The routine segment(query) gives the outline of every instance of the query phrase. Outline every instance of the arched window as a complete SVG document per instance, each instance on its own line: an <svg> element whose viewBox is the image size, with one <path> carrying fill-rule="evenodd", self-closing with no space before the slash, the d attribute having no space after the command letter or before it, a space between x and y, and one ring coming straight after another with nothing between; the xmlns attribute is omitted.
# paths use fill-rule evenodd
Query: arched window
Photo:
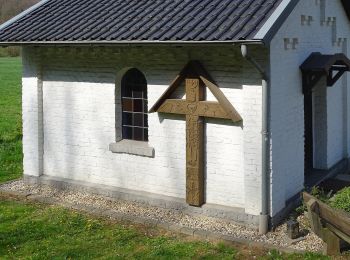
<svg viewBox="0 0 350 260"><path fill-rule="evenodd" d="M123 77L121 86L122 92L122 138L125 139L140 141L148 141L148 117L147 82L144 75L140 71L136 69L129 69Z"/></svg>

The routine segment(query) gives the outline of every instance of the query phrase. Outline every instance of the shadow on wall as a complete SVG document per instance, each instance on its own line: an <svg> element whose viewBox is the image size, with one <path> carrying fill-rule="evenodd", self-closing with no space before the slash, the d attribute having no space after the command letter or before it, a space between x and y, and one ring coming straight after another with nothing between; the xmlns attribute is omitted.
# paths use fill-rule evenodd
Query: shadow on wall
<svg viewBox="0 0 350 260"><path fill-rule="evenodd" d="M115 112L119 100L115 98L116 92L120 92L120 80L123 74L131 67L139 68L145 76L149 86L168 85L185 64L185 60L169 60L169 65L154 63L151 59L151 64L140 63L134 64L131 59L129 66L124 66L128 60L121 60L120 53L112 54L116 56L107 57L104 53L99 57L93 54L80 50L69 52L64 49L47 50L47 58L45 52L44 90L49 98L46 102L45 112L45 123L52 124L49 128L45 127L45 133L52 147L47 147L51 150L49 167L53 174L63 176L67 178L99 181L115 186L128 187L133 178L146 177L139 172L141 165L149 168L150 160L154 160L155 167L163 163L175 167L171 169L163 166L162 178L166 178L170 189L182 189L185 193L185 143L177 144L183 148L183 154L154 159L135 157L122 154L112 154L107 146L116 139L115 127L116 123ZM209 71L216 80L222 82L219 87L234 89L241 89L244 84L238 83L247 79L239 76L233 83L231 73L237 73L231 62L231 66L225 65L224 72L221 65L209 67ZM211 119L206 119L207 123L244 128L242 122L234 123L229 120ZM166 114L157 114L160 124L166 119L182 121L182 126L185 126L185 117ZM157 175L151 172L145 181L157 183ZM166 143L164 150L169 151L175 150L171 143ZM186 130L181 128L181 133L175 133L181 135L182 140L186 135ZM65 54L76 54L70 56L69 62L63 58ZM184 88L181 93L177 93L180 99L184 97ZM259 83L259 79L249 79L255 83ZM124 171L129 174L117 174ZM57 129L51 130L52 125ZM82 56L83 53L90 56ZM56 118L59 124L55 123ZM135 183L140 183L136 179Z"/></svg>

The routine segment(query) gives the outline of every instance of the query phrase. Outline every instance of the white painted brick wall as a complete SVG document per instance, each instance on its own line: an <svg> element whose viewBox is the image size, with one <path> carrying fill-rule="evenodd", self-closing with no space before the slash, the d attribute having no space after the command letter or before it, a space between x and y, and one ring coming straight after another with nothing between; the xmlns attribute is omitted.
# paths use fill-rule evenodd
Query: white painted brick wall
<svg viewBox="0 0 350 260"><path fill-rule="evenodd" d="M323 77L315 87L313 93L313 130L314 148L313 146L314 152L314 167L317 169L321 169L328 170L327 151L327 145L328 141L327 130L327 96L326 77Z"/></svg>
<svg viewBox="0 0 350 260"><path fill-rule="evenodd" d="M39 87L39 80L38 76L40 75L37 59L35 52L29 52L25 49L22 54L23 56L23 75L22 84L23 88L22 93L23 128L24 135L23 138L23 150L24 156L23 165L25 174L31 176L39 176L42 172L42 158L41 154L43 141L41 133L40 122L42 118L41 102L41 98Z"/></svg>
<svg viewBox="0 0 350 260"><path fill-rule="evenodd" d="M330 168L344 158L345 158L343 142L346 142L345 137L343 131L343 123L344 125L343 116L343 110L344 104L342 96L343 92L343 88L342 81L340 80L332 87L327 89L327 103L330 105L327 105L327 136L328 140L327 145L327 158L328 168Z"/></svg>
<svg viewBox="0 0 350 260"><path fill-rule="evenodd" d="M312 52L321 52L325 54L332 54L347 51L348 47L344 41L350 34L350 25L340 1L325 0L326 7L323 11L320 0L302 0L297 6L276 35L272 41L270 55L271 65L271 82L272 88L271 97L272 115L271 113L272 157L271 161L272 173L271 187L272 193L272 215L283 209L287 200L303 188L304 178L304 132L303 99L301 77L299 67ZM349 150L349 141L346 129L344 118L345 112L349 110L349 99L343 96L342 79L337 85L327 91L327 131L327 161L328 167L333 165L347 154L342 144L346 143ZM302 17L308 17L312 17L311 22L305 23Z"/></svg>
<svg viewBox="0 0 350 260"><path fill-rule="evenodd" d="M251 129L250 131L244 131L244 151L243 153L245 165L245 181L244 186L245 188L246 212L250 214L256 214L257 207L260 214L261 210L261 184L262 150L261 148L262 144L261 128L262 130L262 90L261 86L244 85L243 87L244 97L243 95L244 103L244 111L246 111L244 117L244 128Z"/></svg>
<svg viewBox="0 0 350 260"><path fill-rule="evenodd" d="M206 125L206 199L208 203L245 208L248 213L256 215L260 214L261 138L261 81L254 69L241 58L239 48L206 48L130 48L80 49L76 50L52 48L41 49L43 66L44 140L44 174L54 176L86 181L181 198L185 198L185 121L183 116L156 114L149 114L149 145L155 148L155 159L131 155L111 153L108 149L109 144L120 138L120 80L126 68L136 67L144 73L148 82L149 108L153 105L189 59L197 59L201 61L245 120L242 124L234 124L224 120L208 119ZM24 59L25 71L31 68L32 56L26 55ZM263 49L257 55L261 62L266 62L267 51ZM24 128L24 136L29 139L36 135ZM212 94L208 91L208 100L214 100ZM24 73L24 82L31 79ZM30 53L34 49L26 48L26 52ZM25 109L24 118L29 117ZM28 142L28 147L36 147ZM183 96L180 89L178 95Z"/></svg>
<svg viewBox="0 0 350 260"><path fill-rule="evenodd" d="M147 77L149 92L149 107L153 104L165 90L171 81L189 59L200 59L245 120L241 126L210 119L206 125L206 195L208 203L245 208L246 212L255 215L260 214L261 160L261 89L260 77L249 64L242 60L238 48L152 48L81 48L77 50L70 48L50 48L38 50L47 54L42 58L44 83L44 174L144 191L181 198L185 198L185 122L182 116L152 114L149 118L149 144L155 148L155 159L123 154L112 154L108 149L108 145L120 137L120 117L115 118L115 105L119 116L120 99L115 99L121 77L126 68L135 67L140 69ZM327 0L324 19L320 1L302 0L273 39L270 52L271 92L271 210L273 216L285 207L285 201L302 189L304 181L304 132L303 99L299 66L312 52L319 51L325 53L347 52L348 47L345 39L349 34L349 22L339 1ZM40 171L40 141L37 78L37 64L32 48L24 48L23 100L24 154L25 175L38 175ZM328 168L350 152L350 141L349 137L350 120L345 120L350 107L350 92L344 87L348 80L343 80L332 89L327 89L327 118L333 118L327 121L327 162ZM267 51L256 48L252 54L266 64ZM214 100L213 96L208 92L208 100ZM311 17L310 22L305 22L305 17ZM177 95L181 98L181 89Z"/></svg>

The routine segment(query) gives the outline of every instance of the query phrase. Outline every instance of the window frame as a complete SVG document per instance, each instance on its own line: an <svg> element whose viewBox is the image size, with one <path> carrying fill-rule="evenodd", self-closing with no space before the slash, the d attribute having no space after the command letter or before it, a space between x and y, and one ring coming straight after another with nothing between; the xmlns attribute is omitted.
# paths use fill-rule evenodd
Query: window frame
<svg viewBox="0 0 350 260"><path fill-rule="evenodd" d="M131 140L135 141L148 142L149 138L149 134L148 133L149 129L148 120L148 86L146 78L144 74L139 70L135 68L131 68L126 71L121 79L121 115L122 113L121 122L121 135L123 140Z"/></svg>

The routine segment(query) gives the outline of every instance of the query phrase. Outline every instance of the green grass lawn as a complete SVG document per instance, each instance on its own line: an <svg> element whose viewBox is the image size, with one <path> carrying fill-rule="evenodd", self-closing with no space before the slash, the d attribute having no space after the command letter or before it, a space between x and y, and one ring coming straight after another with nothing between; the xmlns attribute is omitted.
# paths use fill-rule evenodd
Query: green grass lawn
<svg viewBox="0 0 350 260"><path fill-rule="evenodd" d="M125 225L91 217L75 212L56 207L50 207L37 204L29 204L0 196L0 259L104 259L272 259L327 259L329 258L313 254L297 255L282 255L274 251L268 253L262 249L235 248L222 244L215 244L207 242L190 241L182 237L169 235L160 230L136 225Z"/></svg>
<svg viewBox="0 0 350 260"><path fill-rule="evenodd" d="M231 247L220 245L215 245L203 242L184 242L177 238L151 235L157 231L143 230L137 227L114 224L106 221L87 217L81 214L59 208L25 204L20 202L2 201L0 205L0 257L11 259L29 258L34 259L68 259L72 258L91 259L100 258L109 259L144 259L177 258L231 259L237 255L237 251Z"/></svg>
<svg viewBox="0 0 350 260"><path fill-rule="evenodd" d="M21 62L20 58L0 58L0 182L2 182L18 178L22 175L22 144L21 140L22 138L21 115Z"/></svg>
<svg viewBox="0 0 350 260"><path fill-rule="evenodd" d="M215 244L204 242L189 241L185 238L171 236L163 231L140 226L124 225L120 223L113 223L57 207L52 207L36 204L29 204L4 195L0 195L0 259L116 259L250 259L328 259L321 256L312 254L300 255L281 255L274 251L269 253L260 249L250 249L243 247L233 247L221 244ZM19 58L0 58L0 183L6 181L18 178L22 175L22 155L21 104L21 63Z"/></svg>

